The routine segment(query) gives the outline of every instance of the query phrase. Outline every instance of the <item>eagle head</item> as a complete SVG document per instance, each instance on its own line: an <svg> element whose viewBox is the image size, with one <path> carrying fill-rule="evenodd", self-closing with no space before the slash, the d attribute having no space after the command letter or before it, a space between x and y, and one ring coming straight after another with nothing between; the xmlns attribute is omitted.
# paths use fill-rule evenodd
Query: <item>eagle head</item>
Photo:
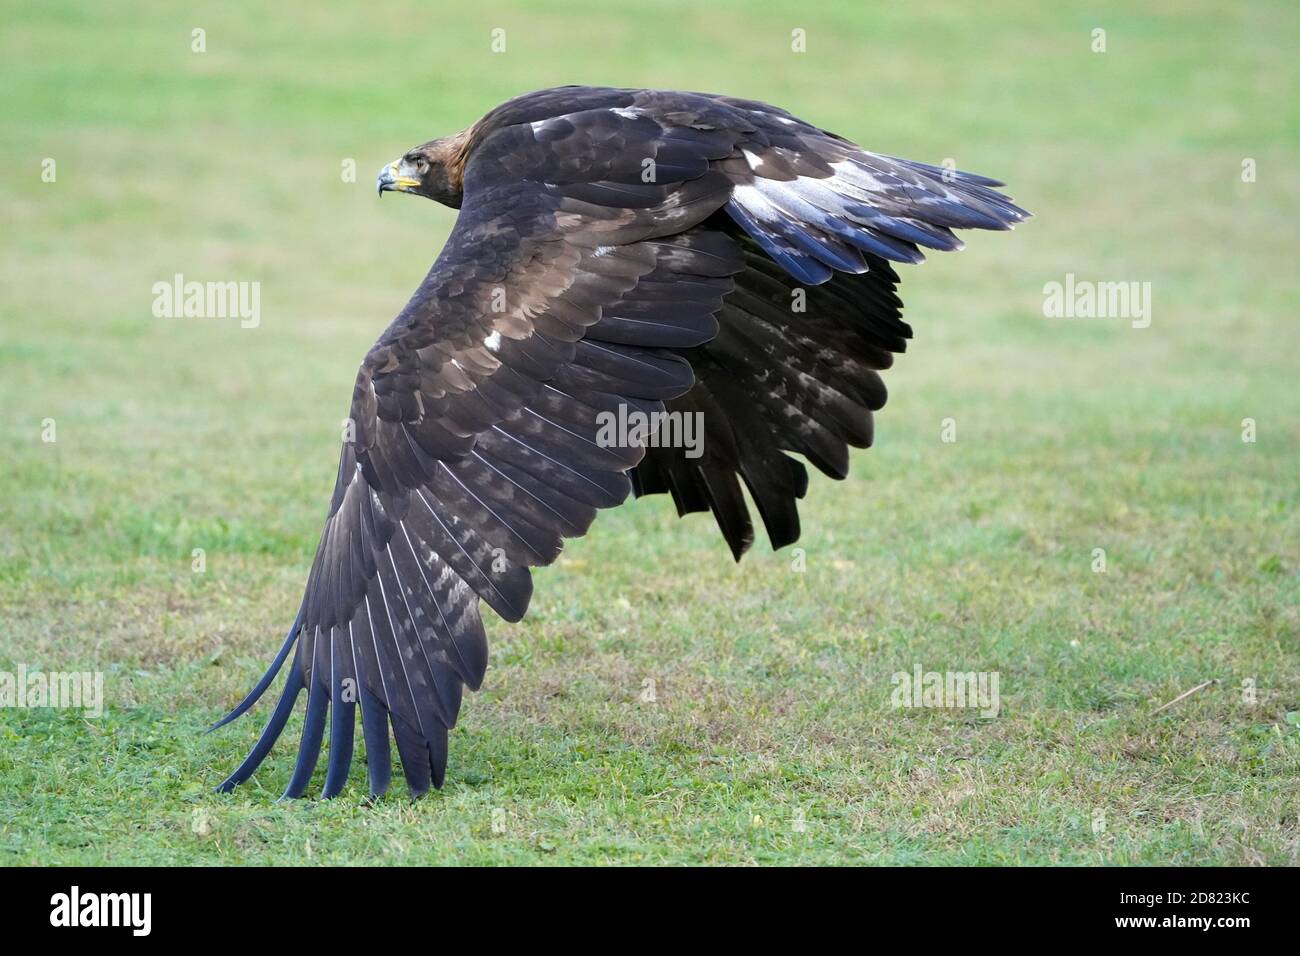
<svg viewBox="0 0 1300 956"><path fill-rule="evenodd" d="M468 130L453 136L434 140L413 148L381 169L377 182L377 190L380 195L387 191L407 192L429 198L453 208L459 208L463 197L463 173L469 139Z"/></svg>

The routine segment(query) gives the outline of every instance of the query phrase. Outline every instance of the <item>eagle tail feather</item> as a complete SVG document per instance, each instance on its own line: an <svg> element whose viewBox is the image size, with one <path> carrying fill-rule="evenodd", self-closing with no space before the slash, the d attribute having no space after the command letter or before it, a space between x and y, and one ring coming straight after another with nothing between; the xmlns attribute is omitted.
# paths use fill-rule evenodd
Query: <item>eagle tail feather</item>
<svg viewBox="0 0 1300 956"><path fill-rule="evenodd" d="M216 788L217 792L227 793L251 777L270 751L282 732L293 710L299 695L305 685L301 660L296 658L287 675L280 700L257 742L238 768ZM278 665L273 665L273 671L278 669Z"/></svg>
<svg viewBox="0 0 1300 956"><path fill-rule="evenodd" d="M302 796L311 780L320 754L326 723L329 699L329 689L319 675L313 674L308 694L308 701L304 725L300 739L298 755L292 775L281 800L294 799Z"/></svg>

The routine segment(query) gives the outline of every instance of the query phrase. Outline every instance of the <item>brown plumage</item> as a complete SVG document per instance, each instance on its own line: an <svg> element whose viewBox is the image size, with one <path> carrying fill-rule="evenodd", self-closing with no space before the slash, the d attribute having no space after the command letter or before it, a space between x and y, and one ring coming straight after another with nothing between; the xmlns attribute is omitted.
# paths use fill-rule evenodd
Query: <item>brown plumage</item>
<svg viewBox="0 0 1300 956"><path fill-rule="evenodd" d="M994 189L995 180L874 154L763 103L694 93L564 87L511 99L459 134L417 146L380 173L379 190L413 192L463 211L426 279L362 361L352 393L353 439L343 445L334 497L297 617L270 671L222 724L249 709L292 653L284 694L258 744L221 790L248 779L277 739L302 689L308 690L307 718L287 796L300 796L311 780L330 718L326 797L341 792L351 762L356 705L360 705L372 794L385 791L390 777L389 727L413 793L441 786L463 686L478 689L488 662L480 600L510 622L522 618L532 593L531 567L552 563L566 538L585 534L597 511L639 494L669 493L681 514L710 510L737 561L754 540L742 486L748 488L774 548L796 541L808 474L796 454L835 479L847 475L850 447L868 447L886 391L879 375L909 338L890 261L919 262L921 248L958 249L954 228L1006 229L1027 215ZM603 441L602 424L629 413L689 416L703 424L702 448L660 447L645 435L618 442Z"/></svg>

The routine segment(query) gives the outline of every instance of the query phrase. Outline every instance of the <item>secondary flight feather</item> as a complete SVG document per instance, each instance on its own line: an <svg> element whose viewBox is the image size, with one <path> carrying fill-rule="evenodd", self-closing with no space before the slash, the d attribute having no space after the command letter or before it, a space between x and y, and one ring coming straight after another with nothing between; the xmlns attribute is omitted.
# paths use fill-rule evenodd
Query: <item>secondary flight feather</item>
<svg viewBox="0 0 1300 956"><path fill-rule="evenodd" d="M635 495L668 493L680 514L710 511L737 561L753 542L753 522L741 488L748 489L774 549L796 541L808 474L798 455L832 478L846 477L850 447L867 447L886 394L880 375L909 339L892 262L921 262L923 249L958 250L957 228L1004 230L1028 216L982 176L872 153L764 103L723 96L668 91L564 87L513 98L461 133L413 148L381 171L377 189L423 196L460 210L455 227L424 281L364 358L352 389L350 440L343 444L333 497L299 611L270 670L218 727L248 711L290 661L280 700L253 751L219 788L228 791L249 778L268 754L305 690L306 721L285 797L305 794L329 734L323 796L339 795L349 776L359 709L371 794L385 793L391 778L390 737L412 793L442 786L464 687L479 689L489 660L481 604L512 623L525 615L533 587L531 568L554 562L566 538L585 535L597 513ZM704 441L693 453L649 441L603 441L598 423L629 412L699 415Z"/></svg>

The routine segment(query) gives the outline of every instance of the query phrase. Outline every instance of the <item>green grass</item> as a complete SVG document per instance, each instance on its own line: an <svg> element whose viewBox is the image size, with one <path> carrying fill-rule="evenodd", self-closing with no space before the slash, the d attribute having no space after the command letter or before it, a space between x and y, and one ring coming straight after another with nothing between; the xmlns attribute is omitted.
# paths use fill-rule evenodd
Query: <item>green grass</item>
<svg viewBox="0 0 1300 956"><path fill-rule="evenodd" d="M1031 2L988 5L480 3L447 13L402 0L371 6L162 2L5 4L0 42L0 235L0 669L103 670L108 708L100 720L65 711L0 708L0 863L61 863L1295 863L1300 845L1300 627L1297 211L1300 207L1300 13L1291 2L1094 4L1085 12ZM453 222L452 212L405 197L375 202L372 174L407 146L463 127L507 95L564 81L696 88L766 99L877 150L998 175L1037 217L1015 233L968 235L969 249L903 272L914 347L887 376L892 397L847 483L815 480L803 510L806 571L762 547L736 567L708 517L677 521L667 500L645 500L607 514L538 579L533 611L521 626L491 622L492 660L483 692L466 700L445 789L415 803L400 792L368 807L360 764L343 799L276 804L295 750L287 738L253 782L229 797L210 792L254 740L266 711L211 736L201 735L259 676L296 607L334 477L339 429L359 358L420 280ZM193 279L261 281L263 323L153 318L151 284L179 272ZM1042 286L1070 271L1082 279L1151 281L1154 322L1044 319ZM1001 715L891 708L891 674L924 668L1000 673ZM1211 677L1221 682L1155 715L1156 707ZM788 52L793 27L807 29L808 53ZM507 29L507 52L490 53L491 28ZM1107 53L1090 51L1092 28L1107 29ZM190 52L192 28L206 29L207 53ZM57 160L57 182L41 183L42 158ZM191 573L191 549L206 549L206 573ZM957 442L940 442L942 419L956 419ZM1257 161L1257 182L1240 182L1244 157ZM1242 419L1257 421L1258 441L1242 443ZM40 441L45 418L57 421L57 442Z"/></svg>

